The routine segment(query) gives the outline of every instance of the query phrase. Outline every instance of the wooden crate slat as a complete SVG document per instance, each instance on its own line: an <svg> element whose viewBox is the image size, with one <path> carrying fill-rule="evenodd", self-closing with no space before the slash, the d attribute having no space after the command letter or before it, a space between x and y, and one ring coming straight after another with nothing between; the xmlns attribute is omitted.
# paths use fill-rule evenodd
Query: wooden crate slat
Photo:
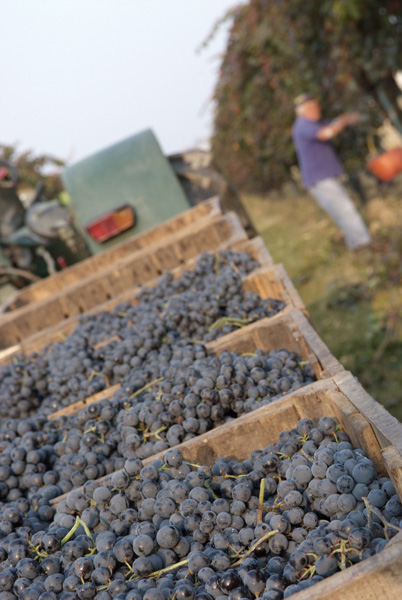
<svg viewBox="0 0 402 600"><path fill-rule="evenodd" d="M402 455L400 451L392 445L386 447L381 450L383 460L390 477L398 494L399 498L402 498Z"/></svg>
<svg viewBox="0 0 402 600"><path fill-rule="evenodd" d="M332 376L336 373L344 373L344 368L340 363L333 355L327 346L317 333L312 325L308 321L301 311L295 311L293 316L294 318L295 324L306 343L314 346L316 354L323 367L324 371L327 370L327 374L324 376Z"/></svg>
<svg viewBox="0 0 402 600"><path fill-rule="evenodd" d="M270 271L263 266L262 271L266 274L265 278L257 278L249 284L248 289L258 294L262 297L266 297L270 296L276 298L280 298L284 300L287 305L290 305L297 309L302 311L307 316L309 316L307 309L282 264L276 264L274 270ZM268 276L271 272L271 277Z"/></svg>
<svg viewBox="0 0 402 600"><path fill-rule="evenodd" d="M339 389L356 407L369 421L378 440L383 444L386 442L395 446L402 453L402 444L401 425L399 421L394 417L379 403L372 398L364 389L356 378L349 372L345 370L343 373L339 373L334 379Z"/></svg>
<svg viewBox="0 0 402 600"><path fill-rule="evenodd" d="M169 246L162 247L155 249L150 258L154 266L154 272L156 272L156 276L160 276L165 270L169 270L173 269L179 265L183 263L178 242L174 240L174 243Z"/></svg>

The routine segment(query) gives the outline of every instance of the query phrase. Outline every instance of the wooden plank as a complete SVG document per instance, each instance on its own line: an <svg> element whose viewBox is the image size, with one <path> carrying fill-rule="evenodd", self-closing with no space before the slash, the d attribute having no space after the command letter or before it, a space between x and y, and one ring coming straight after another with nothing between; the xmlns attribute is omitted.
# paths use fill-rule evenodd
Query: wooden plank
<svg viewBox="0 0 402 600"><path fill-rule="evenodd" d="M165 270L169 270L173 269L184 262L180 250L179 244L176 239L171 245L157 248L152 254L150 258L154 266L154 271L156 274L156 276L160 276ZM194 256L198 254L197 250L193 255Z"/></svg>
<svg viewBox="0 0 402 600"><path fill-rule="evenodd" d="M278 276L282 281L288 295L291 300L292 304L295 308L299 310L308 318L310 318L308 311L305 305L292 281L288 275L284 266L281 263L278 267Z"/></svg>
<svg viewBox="0 0 402 600"><path fill-rule="evenodd" d="M344 368L338 360L333 355L327 346L319 336L313 327L306 318L300 311L294 311L293 318L296 327L307 344L314 347L314 352L322 366L323 370L328 372L325 376L333 376L338 373L342 374L344 372Z"/></svg>
<svg viewBox="0 0 402 600"><path fill-rule="evenodd" d="M77 317L73 317L62 322L62 325L58 324L36 333L17 344L1 352L1 356L4 352L4 357L0 356L0 365L9 363L16 355L23 353L27 355L33 352L39 352L41 349L49 344L53 344L65 340L67 336L71 334L75 328L77 323Z"/></svg>
<svg viewBox="0 0 402 600"><path fill-rule="evenodd" d="M134 283L143 283L157 277L160 272L169 265L166 261L169 256L175 262L174 267L179 265L182 257L177 251L177 244L184 240L188 245L188 253L192 248L193 258L198 255L201 247L205 250L210 250L213 246L212 239L223 241L232 235L232 241L245 239L246 235L236 215L229 213L216 219L205 221L191 228L191 232L185 231L172 237L169 242L163 241L158 245L137 252L121 260L99 273L82 279L66 289L40 302L32 303L18 310L3 316L0 320L0 339L1 349L14 344L42 329L82 312L91 307L85 305L85 297L91 305L96 297L96 291L91 295L90 291L94 286L97 290L102 284L102 279L109 278L110 282L116 281L131 288L134 284L132 277L133 268L141 273L141 279ZM6 327L13 322L19 333L14 334L19 339L13 339L12 329ZM150 267L155 261L155 257L160 258L160 266L159 270ZM46 318L37 318L41 311L46 314ZM7 339L3 334L3 329L8 331ZM209 237L206 233L215 232Z"/></svg>
<svg viewBox="0 0 402 600"><path fill-rule="evenodd" d="M16 309L29 303L46 298L61 291L84 276L95 273L116 261L136 251L150 246L188 227L205 219L212 219L222 214L219 198L216 196L158 225L115 246L34 284L17 293L10 305L10 309Z"/></svg>
<svg viewBox="0 0 402 600"><path fill-rule="evenodd" d="M45 328L47 324L54 322L61 322L65 317L65 312L63 307L58 298L57 298L49 305L38 305L33 317L30 311L24 311L19 316L18 320L12 319L5 321L0 324L0 346L2 349L20 342L34 334L39 328Z"/></svg>
<svg viewBox="0 0 402 600"><path fill-rule="evenodd" d="M20 344L15 345L0 351L0 364L5 364L5 362L9 362L11 358L22 351Z"/></svg>
<svg viewBox="0 0 402 600"><path fill-rule="evenodd" d="M402 498L402 454L395 446L391 445L387 447L382 449L382 455L384 462L386 468L398 494L399 498Z"/></svg>
<svg viewBox="0 0 402 600"><path fill-rule="evenodd" d="M402 442L401 425L398 420L394 417L379 403L372 398L364 389L356 378L349 371L345 371L336 375L334 380L340 390L355 406L365 417L370 423L377 438L383 447L387 445L393 445L397 448L399 452L402 452Z"/></svg>
<svg viewBox="0 0 402 600"><path fill-rule="evenodd" d="M254 286L247 288L263 297L268 297L281 298L286 304L299 310L307 317L309 317L308 311L296 289L292 283L283 265L281 264L276 264L271 270L266 268L261 269L261 273L265 274L265 278L255 278Z"/></svg>

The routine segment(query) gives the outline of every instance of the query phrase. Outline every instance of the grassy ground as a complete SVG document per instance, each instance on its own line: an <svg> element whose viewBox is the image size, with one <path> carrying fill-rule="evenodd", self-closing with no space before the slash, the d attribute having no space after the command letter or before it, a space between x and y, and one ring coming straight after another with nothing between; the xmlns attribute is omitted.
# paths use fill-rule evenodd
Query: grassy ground
<svg viewBox="0 0 402 600"><path fill-rule="evenodd" d="M255 225L276 262L283 263L309 311L316 330L343 366L357 376L367 391L402 422L402 180L397 180L391 185L378 186L371 183L365 205L355 197L356 203L369 226L376 243L376 249L363 251L357 254L348 251L337 228L308 195L290 185L281 192L274 192L265 196L244 196L244 201Z"/></svg>

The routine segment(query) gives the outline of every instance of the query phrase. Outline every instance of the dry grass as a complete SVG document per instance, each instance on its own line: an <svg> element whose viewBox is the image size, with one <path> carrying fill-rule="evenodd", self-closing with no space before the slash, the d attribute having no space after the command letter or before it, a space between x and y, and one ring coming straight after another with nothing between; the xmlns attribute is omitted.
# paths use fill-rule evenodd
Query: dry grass
<svg viewBox="0 0 402 600"><path fill-rule="evenodd" d="M372 180L366 179L368 199L364 205L355 196L355 201L369 226L377 246L375 251L363 251L357 254L348 251L337 228L308 195L290 184L280 192L274 192L265 196L247 196L243 198L258 231L263 238L275 261L283 263L309 311L317 331L343 365L357 376L368 392L402 421L402 188L402 178L400 177L390 185L378 185Z"/></svg>

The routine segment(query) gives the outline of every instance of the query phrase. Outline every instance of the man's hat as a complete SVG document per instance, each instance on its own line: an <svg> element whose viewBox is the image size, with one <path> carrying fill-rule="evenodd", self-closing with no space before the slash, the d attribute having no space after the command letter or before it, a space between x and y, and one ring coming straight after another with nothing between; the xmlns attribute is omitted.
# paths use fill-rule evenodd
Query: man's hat
<svg viewBox="0 0 402 600"><path fill-rule="evenodd" d="M315 99L314 98L311 94L307 93L305 93L298 95L294 100L294 105L296 108L308 101L311 100Z"/></svg>

